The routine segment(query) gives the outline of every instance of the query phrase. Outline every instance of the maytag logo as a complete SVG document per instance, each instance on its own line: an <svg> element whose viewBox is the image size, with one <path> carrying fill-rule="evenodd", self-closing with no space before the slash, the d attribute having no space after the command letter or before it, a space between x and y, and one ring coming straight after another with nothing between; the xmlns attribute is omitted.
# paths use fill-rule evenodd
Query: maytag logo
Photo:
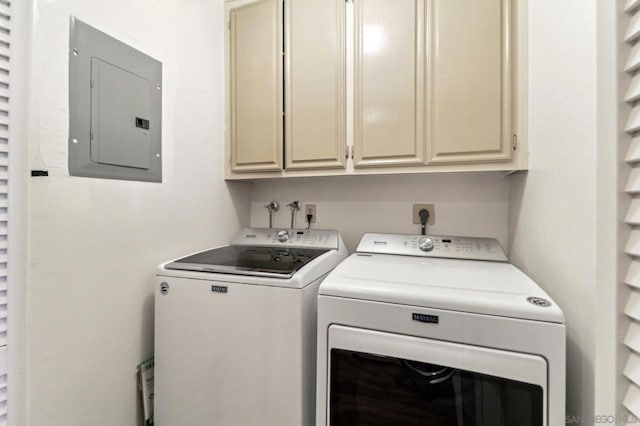
<svg viewBox="0 0 640 426"><path fill-rule="evenodd" d="M438 324L439 322L439 318L438 316L423 314L416 313L412 313L412 319L415 321L424 322L422 323Z"/></svg>
<svg viewBox="0 0 640 426"><path fill-rule="evenodd" d="M228 292L228 288L225 286L216 286L212 285L211 287L211 291L213 292L222 293L226 293Z"/></svg>
<svg viewBox="0 0 640 426"><path fill-rule="evenodd" d="M387 241L383 241L375 240L373 241L374 245L386 245L388 244Z"/></svg>
<svg viewBox="0 0 640 426"><path fill-rule="evenodd" d="M254 234L246 234L246 236L244 237L249 238L256 238L258 237Z"/></svg>

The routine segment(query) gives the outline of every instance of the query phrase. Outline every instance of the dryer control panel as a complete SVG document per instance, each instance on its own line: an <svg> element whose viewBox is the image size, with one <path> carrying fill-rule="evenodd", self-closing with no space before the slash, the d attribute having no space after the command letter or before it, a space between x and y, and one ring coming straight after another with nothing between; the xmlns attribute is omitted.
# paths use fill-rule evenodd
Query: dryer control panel
<svg viewBox="0 0 640 426"><path fill-rule="evenodd" d="M282 229L246 228L242 230L231 244L233 246L283 247L302 247L322 249L339 249L339 241L338 232L334 230L300 229Z"/></svg>
<svg viewBox="0 0 640 426"><path fill-rule="evenodd" d="M445 258L504 262L508 260L498 240L488 238L435 236L366 233L361 239L356 251L360 253L371 253L440 258Z"/></svg>

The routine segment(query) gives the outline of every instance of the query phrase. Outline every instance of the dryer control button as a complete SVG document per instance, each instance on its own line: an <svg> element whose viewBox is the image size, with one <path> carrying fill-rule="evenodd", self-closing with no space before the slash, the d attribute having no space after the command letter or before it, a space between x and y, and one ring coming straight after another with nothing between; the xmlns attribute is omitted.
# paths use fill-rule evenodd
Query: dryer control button
<svg viewBox="0 0 640 426"><path fill-rule="evenodd" d="M431 238L427 237L421 237L418 241L418 246L421 251L426 252L432 251L434 248L434 242Z"/></svg>

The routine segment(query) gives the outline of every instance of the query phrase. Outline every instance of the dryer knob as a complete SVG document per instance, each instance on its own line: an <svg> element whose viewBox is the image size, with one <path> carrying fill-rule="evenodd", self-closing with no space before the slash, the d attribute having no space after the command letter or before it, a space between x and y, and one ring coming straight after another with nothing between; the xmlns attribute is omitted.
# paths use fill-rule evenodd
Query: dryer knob
<svg viewBox="0 0 640 426"><path fill-rule="evenodd" d="M282 242L286 242L289 240L289 236L288 231L284 230L282 230L277 232L277 237L278 241Z"/></svg>
<svg viewBox="0 0 640 426"><path fill-rule="evenodd" d="M426 252L432 251L434 248L434 242L431 238L427 237L423 237L418 240L418 246L421 251Z"/></svg>

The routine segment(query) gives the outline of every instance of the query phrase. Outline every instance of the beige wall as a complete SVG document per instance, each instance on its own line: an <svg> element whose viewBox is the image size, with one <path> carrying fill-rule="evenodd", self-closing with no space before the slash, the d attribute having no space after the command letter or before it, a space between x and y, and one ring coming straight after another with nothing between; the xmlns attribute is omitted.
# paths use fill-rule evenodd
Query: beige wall
<svg viewBox="0 0 640 426"><path fill-rule="evenodd" d="M242 225L248 224L248 192L243 184L226 184L223 180L223 2L199 0L123 0L101 1L73 0L34 0L34 9L30 112L30 167L50 170L50 178L31 178L29 192L29 277L27 295L28 426L137 426L136 365L153 354L153 289L156 264L194 250L228 242ZM164 182L160 184L69 177L66 169L68 121L68 39L70 14L164 62L163 123Z"/></svg>
<svg viewBox="0 0 640 426"><path fill-rule="evenodd" d="M420 226L412 224L412 204L417 203L434 203L436 208L436 223L427 231L433 234L494 237L498 239L506 249L508 213L508 179L501 173L466 173L454 174L363 176L336 177L262 181L255 183L251 196L251 226L263 227L268 225L268 215L264 205L271 200L277 200L282 206L276 216L274 226L288 228L290 224L290 211L285 205L294 200L317 205L317 222L313 226L317 228L339 229L349 250L353 252L363 232L420 233ZM305 227L304 213L299 212L296 227Z"/></svg>

